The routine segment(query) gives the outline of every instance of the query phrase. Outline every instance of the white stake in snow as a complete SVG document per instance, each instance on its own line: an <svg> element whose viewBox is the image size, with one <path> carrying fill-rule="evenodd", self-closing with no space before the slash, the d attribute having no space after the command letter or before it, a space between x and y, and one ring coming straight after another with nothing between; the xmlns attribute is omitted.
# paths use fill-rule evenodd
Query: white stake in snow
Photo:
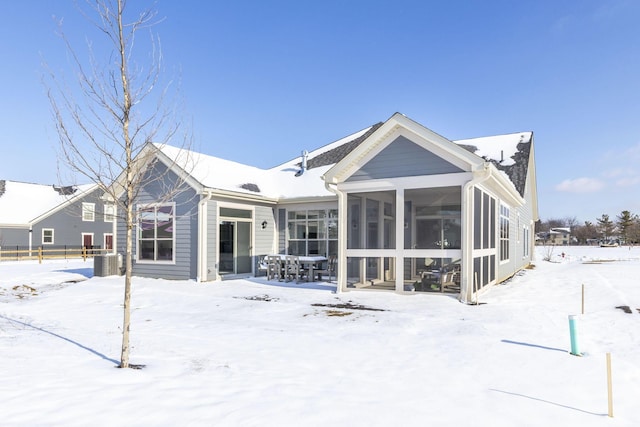
<svg viewBox="0 0 640 427"><path fill-rule="evenodd" d="M613 418L613 409L612 386L612 382L611 359L611 355L608 351L606 354L607 377L608 404L608 416Z"/></svg>

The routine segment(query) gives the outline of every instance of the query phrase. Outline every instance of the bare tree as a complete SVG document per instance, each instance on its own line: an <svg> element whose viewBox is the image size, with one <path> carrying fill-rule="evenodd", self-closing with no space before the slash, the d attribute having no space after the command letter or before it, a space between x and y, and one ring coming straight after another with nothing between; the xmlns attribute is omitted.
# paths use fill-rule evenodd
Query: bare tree
<svg viewBox="0 0 640 427"><path fill-rule="evenodd" d="M170 82L164 83L161 78L162 60L159 39L151 29L160 22L154 9L146 9L134 15L125 10L126 0L87 0L84 8L79 10L102 38L97 43L87 42L87 59L82 58L64 33L60 31L77 77L73 88L48 67L47 91L59 140L59 164L68 168L75 178L79 176L97 184L105 193L105 199L116 205L116 214L125 225L126 237L124 260L124 309L120 368L137 367L129 363L130 347L129 343L133 244L133 232L137 219L134 207L139 191L153 180L164 182L161 176L149 174L156 160L154 143L162 145L175 138L182 127L178 118L176 98L167 99L169 94L178 91L173 89ZM180 189L183 183L173 181L172 188L164 188L166 198ZM148 44L137 42L136 35L142 30L148 30L149 40ZM186 134L179 138L181 148L187 148L190 139ZM97 55L97 48L106 46L105 51Z"/></svg>

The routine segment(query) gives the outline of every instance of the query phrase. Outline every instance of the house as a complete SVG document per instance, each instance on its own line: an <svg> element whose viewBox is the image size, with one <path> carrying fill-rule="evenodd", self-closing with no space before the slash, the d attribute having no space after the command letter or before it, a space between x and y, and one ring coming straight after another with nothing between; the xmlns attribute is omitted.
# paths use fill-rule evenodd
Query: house
<svg viewBox="0 0 640 427"><path fill-rule="evenodd" d="M555 228L551 228L549 232L549 243L553 245L568 245L572 243L574 239L572 239L571 234L571 229L568 227L557 227Z"/></svg>
<svg viewBox="0 0 640 427"><path fill-rule="evenodd" d="M58 249L68 247L79 247L113 249L114 219L113 205L106 204L100 198L102 193L96 185L66 186L45 185L5 180L0 180L0 250L34 250L40 247L47 249Z"/></svg>
<svg viewBox="0 0 640 427"><path fill-rule="evenodd" d="M510 277L532 261L534 223L538 218L533 133L526 132L452 142L398 112L389 119L315 150L302 152L301 157L266 170L164 145L147 145L139 158L152 154L156 160L146 173L166 178L153 181L140 191L136 204L139 215L133 275L206 281L256 274L259 260L270 253L337 256L338 293L352 289L386 289L401 293L432 291L431 278L451 271L452 288L462 301L472 301L475 293ZM184 189L169 200L163 200L164 180L183 182ZM116 242L118 253L124 250L122 238ZM119 222L117 235L124 235L124 224Z"/></svg>

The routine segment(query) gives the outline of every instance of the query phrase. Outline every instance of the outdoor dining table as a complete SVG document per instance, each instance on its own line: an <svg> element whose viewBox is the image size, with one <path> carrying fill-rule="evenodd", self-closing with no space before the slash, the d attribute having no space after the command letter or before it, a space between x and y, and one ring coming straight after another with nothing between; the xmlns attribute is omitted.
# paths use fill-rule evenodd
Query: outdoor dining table
<svg viewBox="0 0 640 427"><path fill-rule="evenodd" d="M297 256L298 259L303 268L307 273L307 281L311 281L314 277L314 270L319 270L323 268L319 264L328 261L327 257L322 256L318 255L312 255L310 256ZM283 272L286 259L288 255L282 254L271 255L276 256L280 261L281 267L279 271ZM281 272L280 279L284 278Z"/></svg>

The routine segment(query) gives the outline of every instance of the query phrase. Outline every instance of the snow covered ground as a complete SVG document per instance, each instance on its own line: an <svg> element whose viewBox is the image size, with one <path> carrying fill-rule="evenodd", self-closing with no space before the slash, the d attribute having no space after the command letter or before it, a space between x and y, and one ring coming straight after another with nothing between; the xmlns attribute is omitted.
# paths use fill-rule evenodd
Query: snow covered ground
<svg viewBox="0 0 640 427"><path fill-rule="evenodd" d="M399 295L384 292L354 291L336 295L334 286L324 283L294 285L267 281L263 278L203 284L134 278L131 363L147 365L143 370L116 369L120 353L122 314L123 279L118 277L92 277L92 263L79 261L0 263L0 426L434 426L575 426L634 426L640 424L640 248L567 248L554 250L553 262L542 262L541 249L535 267L482 295L479 306L466 305L447 295ZM580 314L582 284L585 289L585 313L578 322L581 357L571 355L568 315ZM606 352L612 358L614 419L607 416ZM329 307L346 302L382 311Z"/></svg>

